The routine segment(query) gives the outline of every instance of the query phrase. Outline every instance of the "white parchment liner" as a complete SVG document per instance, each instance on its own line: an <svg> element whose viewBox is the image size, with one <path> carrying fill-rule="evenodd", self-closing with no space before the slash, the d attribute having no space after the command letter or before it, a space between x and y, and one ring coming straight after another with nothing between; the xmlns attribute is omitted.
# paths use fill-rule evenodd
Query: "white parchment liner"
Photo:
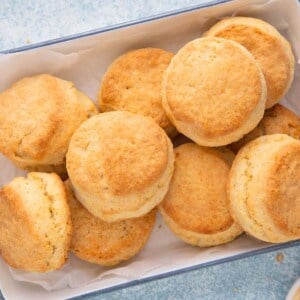
<svg viewBox="0 0 300 300"><path fill-rule="evenodd" d="M243 15L261 18L271 23L291 41L298 64L300 53L300 14L297 10L296 0L237 0L229 3L161 19L155 21L104 33L50 46L20 53L0 56L0 92L6 88L15 81L23 77L41 73L49 73L73 81L77 87L86 93L95 100L101 79L108 65L119 55L131 49L149 46L158 47L175 52L188 41L198 37L221 17L233 15ZM149 242L141 253L129 261L113 268L106 268L84 262L72 255L63 269L53 272L44 274L30 273L10 269L0 258L0 283L3 294L7 297L13 299L55 299L68 297L134 280L204 263L265 247L270 245L245 236L241 237L233 242L225 245L203 249L190 246L184 243L171 233L159 217L153 233ZM294 82L291 89L282 102L295 111L300 113L300 67L297 63ZM25 172L15 168L11 162L0 155L0 186L8 182L18 175L25 174Z"/></svg>

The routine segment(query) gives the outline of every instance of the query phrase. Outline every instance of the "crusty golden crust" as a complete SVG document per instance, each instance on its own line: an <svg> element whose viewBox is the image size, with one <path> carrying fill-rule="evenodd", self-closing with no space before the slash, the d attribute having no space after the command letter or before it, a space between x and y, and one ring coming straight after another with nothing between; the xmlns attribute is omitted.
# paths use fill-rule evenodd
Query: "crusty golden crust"
<svg viewBox="0 0 300 300"><path fill-rule="evenodd" d="M101 111L104 112L115 110L124 110L143 115L152 117L169 135L174 136L176 131L173 125L167 117L162 107L161 100L161 87L163 75L173 56L173 54L164 50L155 48L144 48L131 51L117 58L109 67L102 81L98 96Z"/></svg>
<svg viewBox="0 0 300 300"><path fill-rule="evenodd" d="M3 187L0 192L0 253L3 258L10 266L27 271L38 272L46 272L58 269L64 264L67 258L71 240L71 233L72 229L70 212L67 202L64 187L62 182L56 174L34 173L29 173L26 178L20 177L15 179L9 184Z"/></svg>
<svg viewBox="0 0 300 300"><path fill-rule="evenodd" d="M97 160L101 166L101 171L105 177L106 182L114 195L125 195L134 191L139 191L152 184L161 176L165 169L168 159L168 155L167 140L165 136L159 129L146 119L137 115L116 112L110 113L102 114L85 122L75 133L72 139L68 155L68 167L72 173L73 170L78 172L78 181L83 179L81 179L85 164L89 176L88 180L98 177L97 175L100 170L96 166ZM82 186L88 185L88 181L80 182ZM93 186L96 193L100 187ZM73 184L77 183L76 179L72 178ZM72 153L75 157L71 160Z"/></svg>
<svg viewBox="0 0 300 300"><path fill-rule="evenodd" d="M68 180L65 185L68 202L71 210L73 228L73 234L71 246L71 250L79 257L84 260L94 263L106 266L114 265L131 258L141 251L148 240L152 231L156 217L156 209L142 217L111 223L105 222L89 213L75 197Z"/></svg>
<svg viewBox="0 0 300 300"><path fill-rule="evenodd" d="M246 135L240 140L228 146L232 151L236 153L242 147L246 144L254 139L264 135L280 133L282 134L286 134L296 139L300 139L300 118L296 114L280 104L277 104L271 108L266 110L263 118L257 126L256 128Z"/></svg>
<svg viewBox="0 0 300 300"><path fill-rule="evenodd" d="M85 122L73 135L67 155L67 169L77 197L91 213L107 221L115 214L116 219L129 217L120 217L130 211L136 217L149 211L161 201L167 189L173 170L173 161L172 144L163 130L150 118L122 111L99 114ZM151 206L141 214L137 211L146 205Z"/></svg>
<svg viewBox="0 0 300 300"><path fill-rule="evenodd" d="M255 59L245 48L234 42L219 38L209 37L197 39L188 43L175 55L165 73L162 90L163 98L163 107L178 130L198 144L208 146L222 146L239 139L246 133L253 129L262 118L265 106L266 96L266 87L263 75Z"/></svg>
<svg viewBox="0 0 300 300"><path fill-rule="evenodd" d="M291 143L289 147L285 147L279 150L274 158L274 162L270 168L270 172L267 176L267 184L266 189L269 196L266 200L266 209L276 225L280 230L293 237L296 236L300 237L300 161L300 142L296 143Z"/></svg>
<svg viewBox="0 0 300 300"><path fill-rule="evenodd" d="M214 36L233 40L239 43L248 49L259 63L266 80L268 92L266 107L269 108L278 102L289 88L293 79L294 69L294 57L289 43L273 26L259 19L244 17L234 17L222 20L209 29L204 36Z"/></svg>
<svg viewBox="0 0 300 300"><path fill-rule="evenodd" d="M235 159L232 167L230 173L227 190L230 201L230 207L233 218L238 222L245 231L257 238L269 242L284 242L300 238L300 189L299 185L300 175L300 141L283 134L274 134L260 137L250 142L241 149Z"/></svg>
<svg viewBox="0 0 300 300"><path fill-rule="evenodd" d="M15 83L9 88L0 94L0 151L19 166L26 168L37 167L40 165L62 165L70 139L74 131L87 117L86 106L81 103L78 98L78 93L73 83L45 74L24 78Z"/></svg>
<svg viewBox="0 0 300 300"><path fill-rule="evenodd" d="M186 241L192 244L203 246L208 246L226 242L231 240L241 233L239 226L233 226L234 222L229 212L228 201L226 195L226 185L230 167L228 160L228 150L222 152L217 149L200 147L193 143L188 143L180 146L175 149L175 169L168 192L160 206L160 210L166 222L174 232Z"/></svg>

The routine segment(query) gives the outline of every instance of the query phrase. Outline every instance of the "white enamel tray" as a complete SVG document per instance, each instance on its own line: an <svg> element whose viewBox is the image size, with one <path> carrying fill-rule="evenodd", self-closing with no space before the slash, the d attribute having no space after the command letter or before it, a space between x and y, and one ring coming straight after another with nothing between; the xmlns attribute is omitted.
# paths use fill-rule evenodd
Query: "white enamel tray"
<svg viewBox="0 0 300 300"><path fill-rule="evenodd" d="M292 44L294 53L298 62L300 55L300 8L297 0L221 0L219 1L209 1L205 4L148 18L50 41L2 52L0 56L0 91L6 88L17 79L39 73L50 73L69 80L95 100L100 81L108 65L119 55L131 49L145 47L158 47L175 52L188 41L198 37L221 17L235 15L252 16L264 19L278 28ZM133 259L114 268L109 269L86 263L71 255L68 263L62 270L47 274L34 274L11 270L0 258L0 287L5 299L63 299L97 291L106 291L176 274L201 267L229 261L256 254L286 247L300 246L300 241L274 245L258 241L245 235L226 245L202 249L187 245L174 236L163 224L162 220L158 218L152 237L143 251ZM300 114L300 67L297 63L294 82L288 94L282 102ZM4 157L0 156L0 187L22 171L16 169Z"/></svg>

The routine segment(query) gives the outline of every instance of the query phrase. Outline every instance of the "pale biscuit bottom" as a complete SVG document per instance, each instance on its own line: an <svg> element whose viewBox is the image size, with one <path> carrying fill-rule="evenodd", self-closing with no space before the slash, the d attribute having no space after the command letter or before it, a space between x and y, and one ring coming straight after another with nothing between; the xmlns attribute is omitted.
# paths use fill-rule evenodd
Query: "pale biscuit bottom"
<svg viewBox="0 0 300 300"><path fill-rule="evenodd" d="M243 232L241 228L237 223L233 223L230 227L223 231L218 232L213 234L205 234L187 230L183 228L170 217L165 211L162 206L159 206L159 212L162 214L164 221L173 232L179 237L187 243L196 246L202 247L206 247L218 245L222 244L227 243L233 240Z"/></svg>

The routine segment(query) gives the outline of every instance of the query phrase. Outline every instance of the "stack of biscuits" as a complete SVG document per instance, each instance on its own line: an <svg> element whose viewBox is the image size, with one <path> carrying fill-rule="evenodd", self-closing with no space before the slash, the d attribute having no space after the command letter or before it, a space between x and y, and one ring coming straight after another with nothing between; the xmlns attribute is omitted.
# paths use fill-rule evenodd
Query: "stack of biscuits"
<svg viewBox="0 0 300 300"><path fill-rule="evenodd" d="M134 257L146 244L153 228L158 210L169 228L186 243L201 247L213 246L229 242L245 232L260 240L277 243L300 239L300 117L279 103L292 84L294 70L294 57L289 43L273 26L261 20L245 17L233 17L222 20L209 29L203 36L186 44L175 54L156 48L137 49L120 56L110 65L101 81L98 97L100 112L90 98L76 88L71 82L46 74L21 79L0 94L0 151L18 167L29 171L26 177L18 177L0 189L0 255L11 267L33 272L46 272L62 268L70 251L83 260L104 266L111 266Z"/></svg>

